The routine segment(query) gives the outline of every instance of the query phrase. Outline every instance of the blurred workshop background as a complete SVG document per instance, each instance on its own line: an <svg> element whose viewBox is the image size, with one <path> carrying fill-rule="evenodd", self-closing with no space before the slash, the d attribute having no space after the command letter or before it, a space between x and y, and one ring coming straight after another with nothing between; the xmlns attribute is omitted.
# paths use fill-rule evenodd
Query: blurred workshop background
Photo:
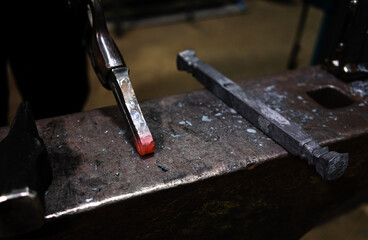
<svg viewBox="0 0 368 240"><path fill-rule="evenodd" d="M131 80L137 96L140 101L172 95L202 88L200 84L186 73L178 72L176 68L176 55L179 51L190 48L196 50L198 56L235 81L244 80L282 72L287 70L288 61L296 35L298 23L302 12L302 0L253 0L237 1L233 0L223 1L218 0L206 1L202 0L190 1L139 1L127 0L123 1L107 0L102 0L109 28L131 71ZM368 239L368 205L363 204L328 221L315 228L304 236L303 240L316 239ZM307 17L301 40L301 47L298 57L298 69L310 65L324 13L318 8L310 8ZM113 94L101 86L90 64L88 68L90 85L90 93L84 107L85 111L106 106L116 105ZM10 82L10 104L9 123L13 119L18 105L21 99L9 68Z"/></svg>

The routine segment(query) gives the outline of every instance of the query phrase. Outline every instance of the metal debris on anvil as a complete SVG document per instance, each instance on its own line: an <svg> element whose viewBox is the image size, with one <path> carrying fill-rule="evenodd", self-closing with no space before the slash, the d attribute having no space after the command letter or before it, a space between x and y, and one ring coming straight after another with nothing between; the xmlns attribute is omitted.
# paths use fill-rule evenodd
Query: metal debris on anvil
<svg viewBox="0 0 368 240"><path fill-rule="evenodd" d="M166 165L162 164L157 164L158 167L162 169L162 170L166 172L167 171L169 171L169 169Z"/></svg>

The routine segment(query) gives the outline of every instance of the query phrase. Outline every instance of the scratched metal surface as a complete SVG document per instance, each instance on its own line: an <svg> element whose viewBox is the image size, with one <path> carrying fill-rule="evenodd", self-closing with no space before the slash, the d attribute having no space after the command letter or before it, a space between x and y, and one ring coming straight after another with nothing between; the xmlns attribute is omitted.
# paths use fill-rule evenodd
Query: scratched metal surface
<svg viewBox="0 0 368 240"><path fill-rule="evenodd" d="M111 107L54 118L37 121L40 134L47 146L53 170L54 179L45 197L47 221L81 212L92 211L103 206L107 206L164 190L172 189L179 186L184 186L217 176L222 176L241 171L246 169L250 171L262 167L261 163L274 162L287 157L287 152L206 90L201 90L171 97L143 102L141 107L152 133L157 147L154 154L146 157L140 157L133 146L133 140L126 123L116 107ZM301 125L306 132L310 134L323 145L329 145L368 134L368 84L362 81L347 85L316 67L285 73L251 81L244 81L239 83L249 95L262 101L289 119ZM343 108L329 109L321 106L308 96L305 92L332 84L354 100L353 104ZM309 169L310 181L319 182L319 176ZM0 140L7 134L7 128L0 128ZM307 163L295 162L303 166L308 169ZM188 75L188 81L196 81ZM284 168L285 174L289 174L288 170Z"/></svg>

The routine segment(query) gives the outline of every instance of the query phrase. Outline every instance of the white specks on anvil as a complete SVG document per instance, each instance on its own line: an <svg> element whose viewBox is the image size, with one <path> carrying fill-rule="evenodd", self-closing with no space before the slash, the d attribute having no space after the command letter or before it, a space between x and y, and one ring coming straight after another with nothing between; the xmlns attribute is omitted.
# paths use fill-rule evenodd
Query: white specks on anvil
<svg viewBox="0 0 368 240"><path fill-rule="evenodd" d="M181 121L180 120L179 125L185 125L192 126L192 123L190 121L184 120L186 121Z"/></svg>
<svg viewBox="0 0 368 240"><path fill-rule="evenodd" d="M355 81L350 84L350 89L351 93L355 95L359 95L360 97L364 97L368 96L368 81Z"/></svg>
<svg viewBox="0 0 368 240"><path fill-rule="evenodd" d="M252 134L256 133L256 130L249 128L247 130L248 133L252 133Z"/></svg>
<svg viewBox="0 0 368 240"><path fill-rule="evenodd" d="M208 117L209 116L204 115L203 115L201 119L203 122L210 122L213 120Z"/></svg>
<svg viewBox="0 0 368 240"><path fill-rule="evenodd" d="M120 135L124 135L126 132L126 130L121 129L118 134Z"/></svg>
<svg viewBox="0 0 368 240"><path fill-rule="evenodd" d="M309 102L307 101L303 98L303 97L299 95L298 97L297 95L297 99L301 101L305 104Z"/></svg>
<svg viewBox="0 0 368 240"><path fill-rule="evenodd" d="M263 90L268 91L272 91L275 87L275 85L271 85L267 87Z"/></svg>

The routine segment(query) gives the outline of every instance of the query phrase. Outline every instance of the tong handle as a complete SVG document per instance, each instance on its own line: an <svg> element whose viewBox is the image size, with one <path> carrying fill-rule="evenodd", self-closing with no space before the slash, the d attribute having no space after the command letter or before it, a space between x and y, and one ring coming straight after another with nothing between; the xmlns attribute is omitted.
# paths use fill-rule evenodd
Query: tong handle
<svg viewBox="0 0 368 240"><path fill-rule="evenodd" d="M89 7L89 12L90 27L86 37L87 41L88 52L94 69L102 85L106 88L112 90L108 81L109 77L110 79L111 70L118 67L126 67L126 64L120 52L110 34L107 28L105 19L101 5L99 0L88 0L87 6Z"/></svg>

